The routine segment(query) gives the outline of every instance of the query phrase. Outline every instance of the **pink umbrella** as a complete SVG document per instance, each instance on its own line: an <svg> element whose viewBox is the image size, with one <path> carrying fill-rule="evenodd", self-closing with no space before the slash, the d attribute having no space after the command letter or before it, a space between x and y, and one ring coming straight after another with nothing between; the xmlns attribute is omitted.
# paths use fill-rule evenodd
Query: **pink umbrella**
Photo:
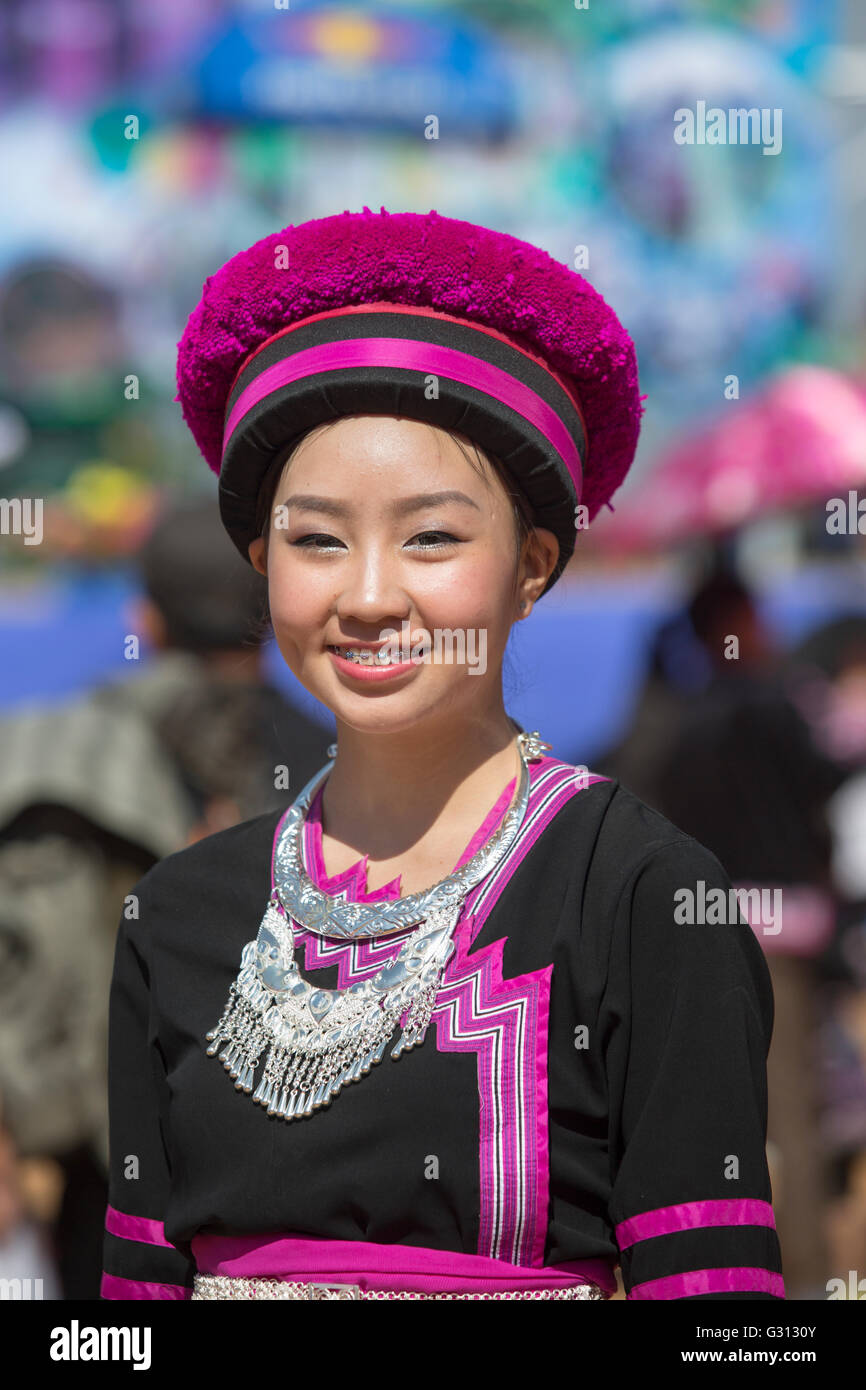
<svg viewBox="0 0 866 1390"><path fill-rule="evenodd" d="M827 499L866 482L866 387L835 370L806 364L783 371L749 402L731 401L717 420L676 446L615 512L615 520L596 531L602 548L616 551L659 550L695 536L720 534L767 513Z"/></svg>

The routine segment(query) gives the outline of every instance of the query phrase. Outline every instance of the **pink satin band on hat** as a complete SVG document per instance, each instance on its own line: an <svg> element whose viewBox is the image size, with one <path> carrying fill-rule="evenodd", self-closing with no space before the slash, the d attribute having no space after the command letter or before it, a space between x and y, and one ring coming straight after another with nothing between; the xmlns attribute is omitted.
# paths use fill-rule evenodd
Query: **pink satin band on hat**
<svg viewBox="0 0 866 1390"><path fill-rule="evenodd" d="M580 419L586 438L588 433L582 407L574 388L564 376L552 367L546 359L503 332L488 325L426 306L401 304L380 300L326 310L305 317L279 330L261 342L238 367L226 396L228 401L241 374L260 352L273 342L308 324L354 313L361 313L378 310L439 319L473 329L497 339L534 362L548 373L568 396Z"/></svg>
<svg viewBox="0 0 866 1390"><path fill-rule="evenodd" d="M313 1238L257 1235L238 1237L198 1235L190 1243L199 1273L205 1274L335 1283L353 1283L370 1290L408 1289L423 1292L492 1292L511 1289L561 1288L591 1282L610 1294L617 1290L611 1264L604 1260L573 1261L549 1268L516 1266L491 1257L413 1246Z"/></svg>
<svg viewBox="0 0 866 1390"><path fill-rule="evenodd" d="M365 337L353 340L341 340L307 349L267 369L241 393L230 413L223 432L223 451L242 417L268 394L291 382L319 372L362 365L406 367L442 375L474 387L516 411L542 432L565 463L580 498L584 471L576 444L559 415L531 389L510 374L461 351L415 340ZM366 304L345 306L306 317L270 336L244 360L234 377L229 396L243 370L270 344L309 323L374 310L417 315L446 320L496 338L542 367L567 394L582 423L588 446L586 425L581 406L570 384L543 359L496 329L422 306L409 306L377 301Z"/></svg>
<svg viewBox="0 0 866 1390"><path fill-rule="evenodd" d="M540 431L563 460L574 483L579 498L582 490L582 466L576 444L559 415L531 389L508 373L472 355L434 344L401 338L363 338L353 340L340 340L305 349L266 368L239 396L226 424L223 439L223 450L244 416L265 397L291 382L334 369L362 366L390 366L443 376L470 386L499 401L522 416Z"/></svg>

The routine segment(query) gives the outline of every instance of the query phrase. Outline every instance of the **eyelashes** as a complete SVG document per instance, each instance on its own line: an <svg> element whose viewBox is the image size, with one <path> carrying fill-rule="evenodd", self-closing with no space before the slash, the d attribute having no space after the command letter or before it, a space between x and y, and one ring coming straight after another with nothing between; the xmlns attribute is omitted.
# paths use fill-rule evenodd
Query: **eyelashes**
<svg viewBox="0 0 866 1390"><path fill-rule="evenodd" d="M442 531L424 531L412 538L416 540L422 537L437 537L444 538L431 545L423 545L419 548L426 551L444 550L462 542L450 533ZM335 538L325 533L309 533L290 543L296 547L322 551L332 550L334 546L322 546L308 544L316 540L335 541Z"/></svg>

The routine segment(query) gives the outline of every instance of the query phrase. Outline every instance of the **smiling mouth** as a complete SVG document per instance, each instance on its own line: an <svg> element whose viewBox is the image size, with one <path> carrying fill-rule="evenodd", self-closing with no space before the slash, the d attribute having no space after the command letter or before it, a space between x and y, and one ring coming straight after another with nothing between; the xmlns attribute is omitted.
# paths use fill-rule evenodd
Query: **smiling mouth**
<svg viewBox="0 0 866 1390"><path fill-rule="evenodd" d="M367 649L329 645L328 650L341 657L355 664L372 667L382 667L402 665L406 664L401 656L394 657L386 650L375 651Z"/></svg>

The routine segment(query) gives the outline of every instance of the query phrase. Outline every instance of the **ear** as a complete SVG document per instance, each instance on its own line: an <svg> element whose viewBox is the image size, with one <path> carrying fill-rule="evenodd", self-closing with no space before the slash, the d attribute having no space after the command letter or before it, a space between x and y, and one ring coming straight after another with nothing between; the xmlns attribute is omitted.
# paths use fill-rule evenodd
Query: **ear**
<svg viewBox="0 0 866 1390"><path fill-rule="evenodd" d="M521 617L528 617L536 601L544 589L548 579L558 560L560 547L557 537L550 531L545 528L534 527L527 541L523 559L523 572L518 594L518 610Z"/></svg>
<svg viewBox="0 0 866 1390"><path fill-rule="evenodd" d="M267 576L266 541L264 537L260 536L250 542L248 549L248 554L253 567L262 575Z"/></svg>

